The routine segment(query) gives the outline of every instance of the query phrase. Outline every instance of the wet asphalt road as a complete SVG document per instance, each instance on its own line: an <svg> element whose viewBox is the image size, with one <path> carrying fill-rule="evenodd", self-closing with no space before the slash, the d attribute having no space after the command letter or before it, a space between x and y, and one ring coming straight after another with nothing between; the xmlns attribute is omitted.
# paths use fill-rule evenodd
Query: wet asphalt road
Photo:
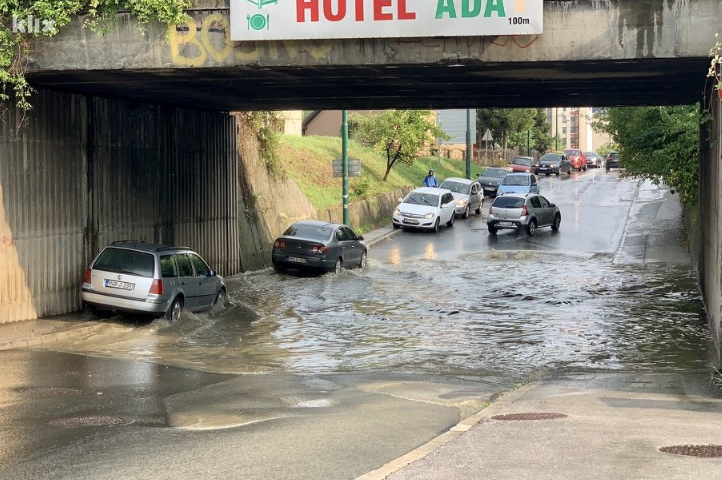
<svg viewBox="0 0 722 480"><path fill-rule="evenodd" d="M645 371L702 373L710 369L713 348L683 235L676 199L666 189L619 179L617 174L591 170L569 176L540 178L541 193L561 207L561 232L540 229L533 238L505 231L490 237L483 216L460 221L438 233L402 232L371 249L368 269L345 271L339 276L277 275L269 270L228 279L230 306L219 311L187 316L173 326L159 320L144 324L113 317L103 333L63 341L38 350L0 352L7 373L0 384L0 450L1 478L161 478L203 476L209 478L355 478L433 438L484 405L498 393L529 380L582 373Z"/></svg>

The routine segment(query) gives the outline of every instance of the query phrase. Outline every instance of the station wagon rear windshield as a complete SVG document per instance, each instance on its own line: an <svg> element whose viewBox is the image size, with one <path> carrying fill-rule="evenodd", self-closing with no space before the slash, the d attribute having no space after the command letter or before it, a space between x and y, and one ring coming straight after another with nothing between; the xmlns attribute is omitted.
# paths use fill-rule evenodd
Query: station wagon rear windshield
<svg viewBox="0 0 722 480"><path fill-rule="evenodd" d="M321 241L329 239L333 230L332 226L322 225L300 224L294 224L285 231L283 235L286 236L292 236L303 237Z"/></svg>
<svg viewBox="0 0 722 480"><path fill-rule="evenodd" d="M579 150L564 150L564 153L568 155L575 156L577 156L581 154L581 151Z"/></svg>
<svg viewBox="0 0 722 480"><path fill-rule="evenodd" d="M425 205L437 207L439 203L439 196L436 194L415 192L411 192L406 198L403 203L412 204Z"/></svg>
<svg viewBox="0 0 722 480"><path fill-rule="evenodd" d="M506 175L502 181L502 185L509 186L524 186L529 185L529 177L522 175Z"/></svg>
<svg viewBox="0 0 722 480"><path fill-rule="evenodd" d="M496 198L493 204L493 207L504 208L522 208L524 205L524 198L512 197L508 197L502 196Z"/></svg>
<svg viewBox="0 0 722 480"><path fill-rule="evenodd" d="M111 272L121 273L145 277L153 277L154 269L154 257L152 254L131 250L108 247L104 250L94 264L93 269Z"/></svg>

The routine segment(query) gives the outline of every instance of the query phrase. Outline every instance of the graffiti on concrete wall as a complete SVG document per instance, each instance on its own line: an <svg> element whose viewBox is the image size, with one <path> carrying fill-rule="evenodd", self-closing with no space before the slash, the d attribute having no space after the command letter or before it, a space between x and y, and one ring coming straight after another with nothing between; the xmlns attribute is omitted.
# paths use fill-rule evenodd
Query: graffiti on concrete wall
<svg viewBox="0 0 722 480"><path fill-rule="evenodd" d="M214 13L198 18L189 18L186 24L173 27L169 31L171 56L173 64L188 66L201 66L208 63L224 63L228 61L252 62L266 58L276 60L280 58L282 51L292 60L303 54L307 54L318 60L326 58L333 48L330 42L321 41L305 42L297 41L253 42L231 42L230 37L230 26L228 17L218 13Z"/></svg>
<svg viewBox="0 0 722 480"><path fill-rule="evenodd" d="M260 41L234 42L230 40L230 20L226 13L196 13L184 24L171 27L169 33L169 44L172 62L176 65L195 67L206 65L231 64L260 61L264 59L274 61L284 56L292 60L308 55L316 60L327 59L337 42L320 40ZM527 35L523 36L501 36L434 39L425 38L415 39L388 39L389 44L413 46L438 53L439 48L445 54L454 55L458 54L461 41L467 51L482 55L494 47L506 49L510 48L527 49L540 39L540 35ZM398 53L396 48L383 49L390 61Z"/></svg>

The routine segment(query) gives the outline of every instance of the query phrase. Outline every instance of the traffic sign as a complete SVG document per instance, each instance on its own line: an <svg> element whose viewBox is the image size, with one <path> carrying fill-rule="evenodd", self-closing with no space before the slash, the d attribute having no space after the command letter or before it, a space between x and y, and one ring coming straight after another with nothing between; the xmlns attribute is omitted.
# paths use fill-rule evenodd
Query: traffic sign
<svg viewBox="0 0 722 480"><path fill-rule="evenodd" d="M359 177L361 174L361 166L360 159L348 159L348 177ZM333 176L336 178L340 178L343 176L342 167L342 160L334 160L332 165L333 171Z"/></svg>
<svg viewBox="0 0 722 480"><path fill-rule="evenodd" d="M493 141L493 138L491 133L489 129L487 129L483 137L482 136L482 141L489 142Z"/></svg>

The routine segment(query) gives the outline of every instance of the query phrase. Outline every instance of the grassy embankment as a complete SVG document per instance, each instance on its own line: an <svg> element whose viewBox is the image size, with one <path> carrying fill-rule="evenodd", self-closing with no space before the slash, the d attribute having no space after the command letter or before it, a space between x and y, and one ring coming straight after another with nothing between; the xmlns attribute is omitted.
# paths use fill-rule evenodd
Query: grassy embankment
<svg viewBox="0 0 722 480"><path fill-rule="evenodd" d="M317 211L342 205L342 178L334 178L332 172L332 160L341 158L341 139L333 137L303 137L282 135L279 154L280 153L286 174L295 181ZM440 182L449 177L465 177L465 161L431 157L423 157L416 160L412 166L399 163L395 165L386 181L382 181L386 168L386 158L369 148L350 140L348 146L349 158L359 158L361 162L361 177L349 178L350 202L365 198L371 198L377 194L386 193L407 186L420 186L429 169L434 169ZM472 164L472 177L484 168Z"/></svg>

